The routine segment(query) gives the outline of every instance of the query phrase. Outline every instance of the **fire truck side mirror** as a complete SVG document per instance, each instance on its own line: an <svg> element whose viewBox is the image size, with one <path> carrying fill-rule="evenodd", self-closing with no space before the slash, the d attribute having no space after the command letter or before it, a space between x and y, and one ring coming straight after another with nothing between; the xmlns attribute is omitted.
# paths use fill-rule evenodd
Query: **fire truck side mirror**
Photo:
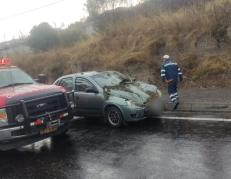
<svg viewBox="0 0 231 179"><path fill-rule="evenodd" d="M37 78L38 79L35 79L36 82L44 84L48 84L48 80L47 75L43 74L39 74Z"/></svg>

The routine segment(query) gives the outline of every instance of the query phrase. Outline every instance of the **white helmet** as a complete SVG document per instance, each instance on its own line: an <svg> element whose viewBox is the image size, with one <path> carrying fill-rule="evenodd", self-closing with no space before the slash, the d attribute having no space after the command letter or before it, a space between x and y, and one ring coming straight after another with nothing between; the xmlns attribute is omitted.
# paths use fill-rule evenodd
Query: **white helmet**
<svg viewBox="0 0 231 179"><path fill-rule="evenodd" d="M163 59L170 59L170 56L169 55L165 55L164 54Z"/></svg>

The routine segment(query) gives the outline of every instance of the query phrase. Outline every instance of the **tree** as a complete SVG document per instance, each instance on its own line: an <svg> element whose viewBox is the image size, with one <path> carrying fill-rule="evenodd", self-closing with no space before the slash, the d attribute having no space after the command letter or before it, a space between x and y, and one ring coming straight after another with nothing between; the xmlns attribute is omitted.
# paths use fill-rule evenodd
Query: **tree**
<svg viewBox="0 0 231 179"><path fill-rule="evenodd" d="M29 46L36 51L47 51L47 50L56 46L57 46L58 40L58 38L56 30L51 27L48 23L42 23L37 26L34 26L30 32L30 35L28 39Z"/></svg>
<svg viewBox="0 0 231 179"><path fill-rule="evenodd" d="M81 22L76 22L73 24L69 25L69 27L63 30L64 29L60 29L58 32L59 40L59 45L65 47L70 46L77 42L78 41L85 39L87 36L87 32L89 28L88 29L88 24Z"/></svg>
<svg viewBox="0 0 231 179"><path fill-rule="evenodd" d="M104 0L87 0L86 5L86 7L90 17L93 17L99 14L100 12L101 14L103 3L104 5Z"/></svg>
<svg viewBox="0 0 231 179"><path fill-rule="evenodd" d="M95 15L99 15L101 13L105 12L107 10L113 10L123 4L123 5L128 4L128 1L130 0L87 0L86 7L90 17L94 17Z"/></svg>

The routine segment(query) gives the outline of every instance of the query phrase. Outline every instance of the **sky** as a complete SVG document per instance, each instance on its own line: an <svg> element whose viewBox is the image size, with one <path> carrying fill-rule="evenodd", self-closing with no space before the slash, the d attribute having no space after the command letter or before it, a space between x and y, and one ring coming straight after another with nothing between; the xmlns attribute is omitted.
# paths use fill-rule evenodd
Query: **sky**
<svg viewBox="0 0 231 179"><path fill-rule="evenodd" d="M23 35L28 35L33 26L39 24L43 22L47 22L54 27L61 27L63 28L74 22L78 21L88 16L85 6L86 0L0 0L1 5L0 18L0 42L6 41L10 40L14 38L18 38Z"/></svg>

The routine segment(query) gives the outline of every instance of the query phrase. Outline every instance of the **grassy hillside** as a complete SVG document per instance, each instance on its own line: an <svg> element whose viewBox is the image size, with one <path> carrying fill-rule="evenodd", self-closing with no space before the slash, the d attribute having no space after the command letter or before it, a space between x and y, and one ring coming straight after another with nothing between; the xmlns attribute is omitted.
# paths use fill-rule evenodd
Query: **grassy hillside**
<svg viewBox="0 0 231 179"><path fill-rule="evenodd" d="M52 81L61 75L71 73L83 71L112 69L127 73L139 79L160 84L159 76L160 64L162 63L161 56L165 54L169 54L180 64L183 69L186 79L184 83L184 87L199 86L230 86L231 68L231 0L209 0L199 1L195 4L193 0L186 6L182 6L171 8L171 6L159 6L143 4L133 8L125 8L103 14L99 17L101 24L97 20L96 22L101 25L98 32L85 40L66 48L57 48L49 51L32 54L11 54L16 63L28 72L33 75L40 73L48 74Z"/></svg>

